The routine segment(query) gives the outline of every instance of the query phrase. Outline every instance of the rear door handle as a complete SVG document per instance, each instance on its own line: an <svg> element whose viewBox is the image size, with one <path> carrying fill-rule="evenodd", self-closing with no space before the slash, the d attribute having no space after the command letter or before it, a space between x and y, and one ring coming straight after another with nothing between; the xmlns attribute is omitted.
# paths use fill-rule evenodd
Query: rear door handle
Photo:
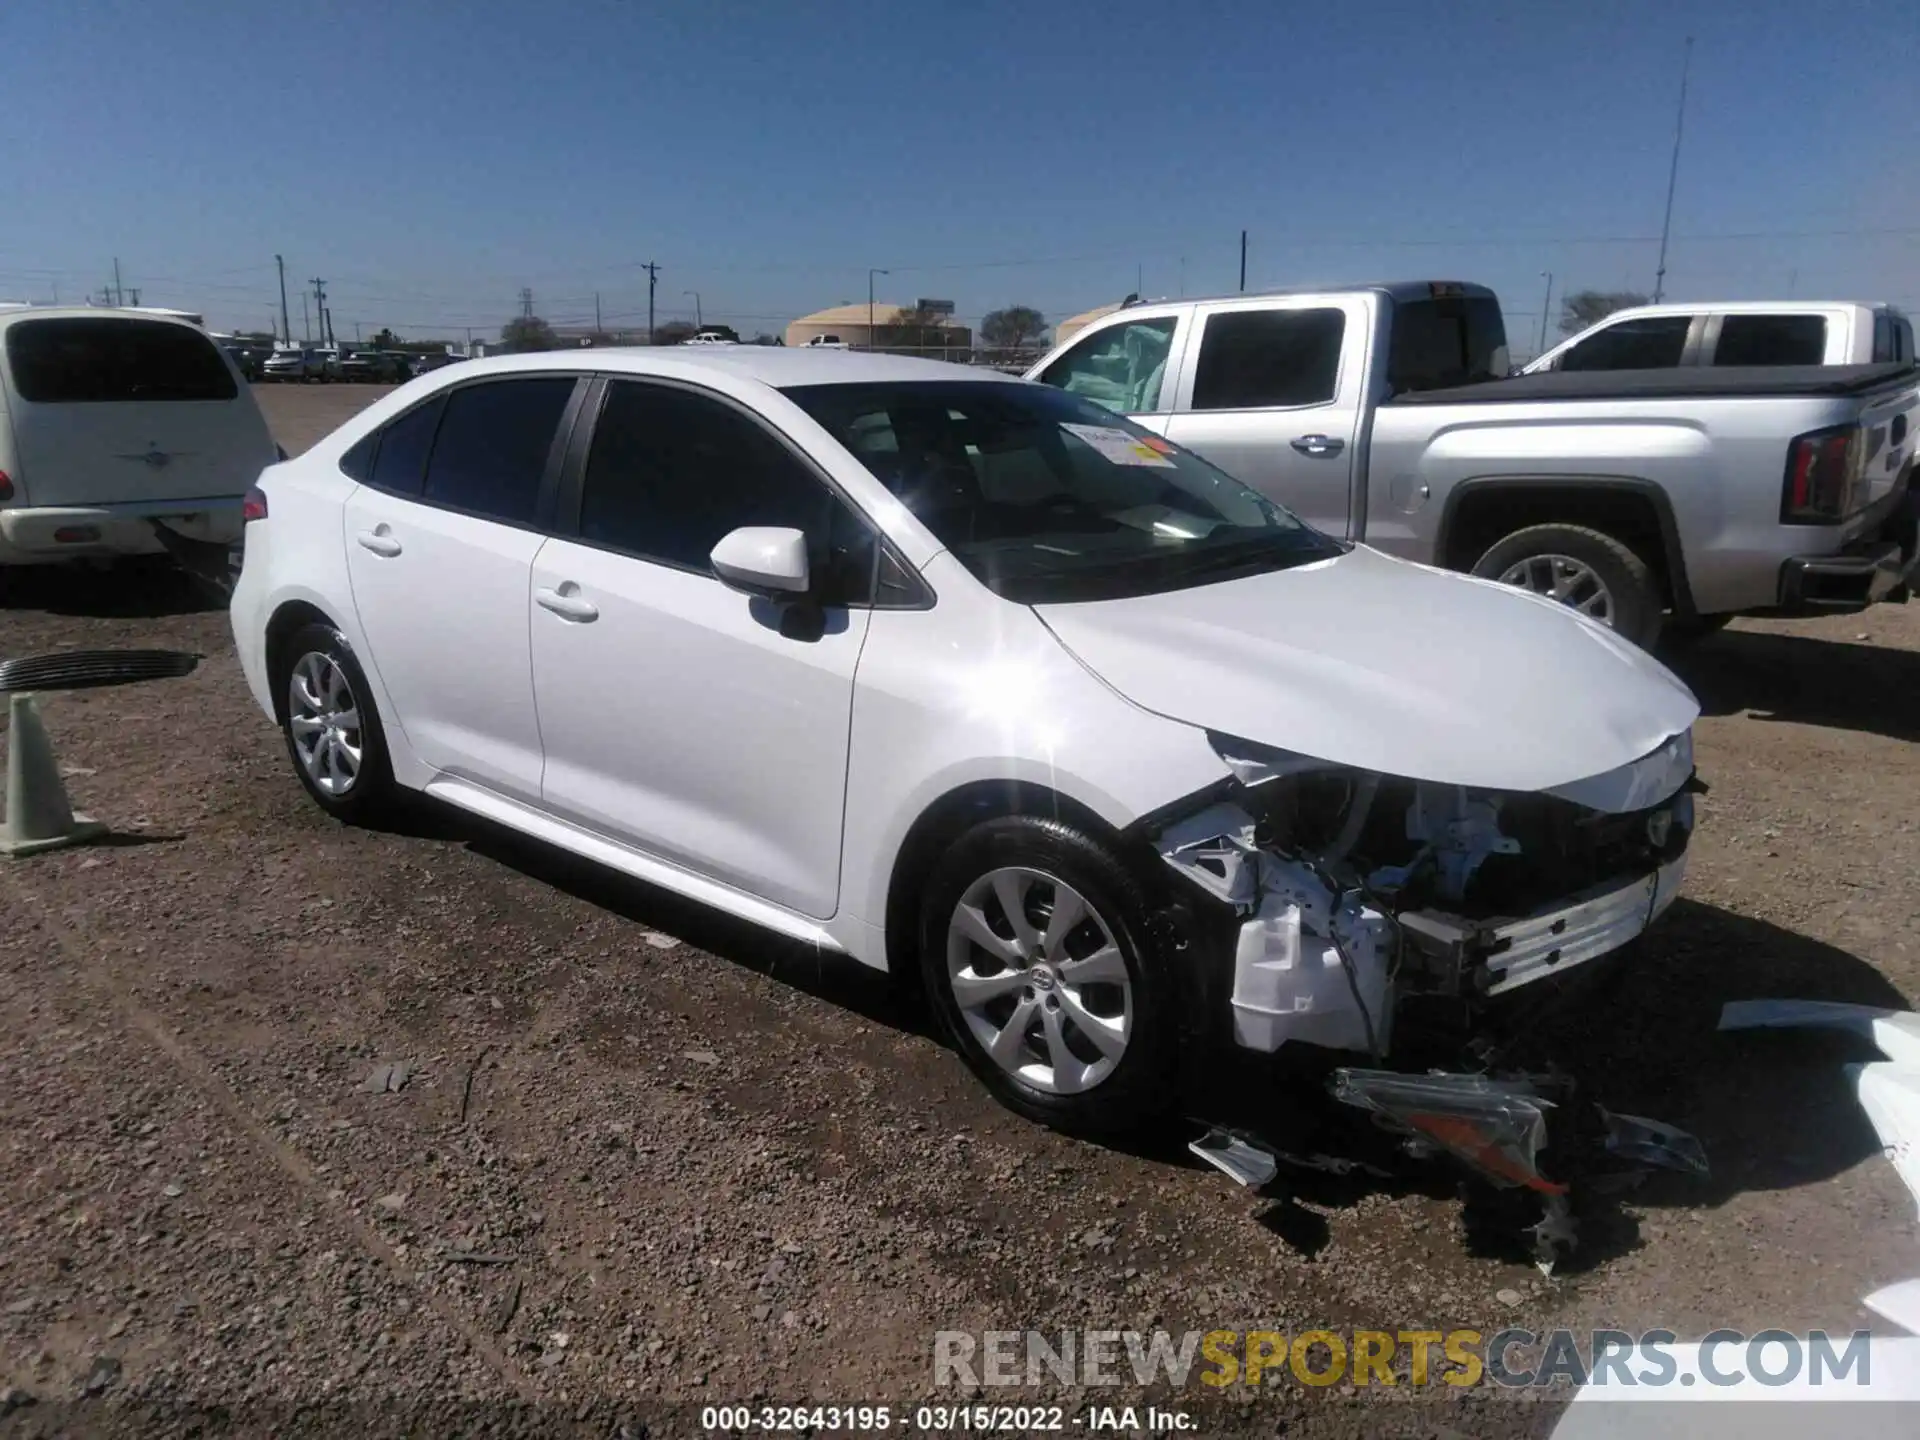
<svg viewBox="0 0 1920 1440"><path fill-rule="evenodd" d="M544 588L535 589L534 596L536 603L567 620L581 623L594 621L599 615L598 608L572 590L564 593L561 589Z"/></svg>
<svg viewBox="0 0 1920 1440"><path fill-rule="evenodd" d="M377 555L389 558L397 556L402 552L402 544L383 530L361 531L356 534L357 543L367 550Z"/></svg>
<svg viewBox="0 0 1920 1440"><path fill-rule="evenodd" d="M1344 449L1345 444L1344 440L1322 434L1311 434L1298 437L1291 442L1292 448L1305 455L1319 457L1336 455Z"/></svg>

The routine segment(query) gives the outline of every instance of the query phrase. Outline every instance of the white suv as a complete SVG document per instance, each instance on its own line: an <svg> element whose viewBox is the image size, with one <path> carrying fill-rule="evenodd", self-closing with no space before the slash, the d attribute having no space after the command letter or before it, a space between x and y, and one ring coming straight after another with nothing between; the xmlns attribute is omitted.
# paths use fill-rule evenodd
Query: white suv
<svg viewBox="0 0 1920 1440"><path fill-rule="evenodd" d="M1015 1109L1070 1129L1116 1130L1192 1098L1231 1056L1389 1054L1402 1000L1434 992L1468 1006L1627 945L1674 896L1691 827L1693 696L1651 657L1554 602L1329 539L1196 457L1081 397L1015 379L915 359L746 346L529 355L479 361L412 383L259 480L231 613L241 664L314 801L347 820L416 790L811 945L920 977L962 1056Z"/></svg>

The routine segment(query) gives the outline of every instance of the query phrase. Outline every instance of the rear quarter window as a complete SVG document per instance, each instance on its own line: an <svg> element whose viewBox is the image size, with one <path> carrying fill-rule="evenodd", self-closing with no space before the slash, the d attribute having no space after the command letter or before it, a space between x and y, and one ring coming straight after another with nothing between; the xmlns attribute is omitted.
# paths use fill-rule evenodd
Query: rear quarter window
<svg viewBox="0 0 1920 1440"><path fill-rule="evenodd" d="M1824 363L1827 337L1827 319L1818 315L1729 314L1723 317L1713 362L1715 366L1816 366Z"/></svg>
<svg viewBox="0 0 1920 1440"><path fill-rule="evenodd" d="M235 400L238 392L233 372L210 337L188 326L136 319L79 317L21 320L6 328L5 352L13 390L23 402L41 404Z"/></svg>

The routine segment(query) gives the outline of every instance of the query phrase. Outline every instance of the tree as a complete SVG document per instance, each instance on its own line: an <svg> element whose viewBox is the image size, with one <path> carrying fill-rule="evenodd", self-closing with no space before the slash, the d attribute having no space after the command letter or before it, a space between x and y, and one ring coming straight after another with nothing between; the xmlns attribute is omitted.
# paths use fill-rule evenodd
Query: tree
<svg viewBox="0 0 1920 1440"><path fill-rule="evenodd" d="M384 327L375 333L370 342L372 347L377 350L390 350L398 347L404 342L388 327Z"/></svg>
<svg viewBox="0 0 1920 1440"><path fill-rule="evenodd" d="M1046 322L1041 312L1031 307L1016 305L988 312L981 320L979 335L985 345L995 350L1018 351L1037 348L1047 329Z"/></svg>
<svg viewBox="0 0 1920 1440"><path fill-rule="evenodd" d="M1561 333L1569 335L1578 333L1619 310L1648 304L1648 296L1634 292L1606 292L1584 290L1563 296L1563 308L1559 323Z"/></svg>
<svg viewBox="0 0 1920 1440"><path fill-rule="evenodd" d="M660 323L655 330L653 343L660 345L674 345L683 343L697 333L697 328L692 322L680 319Z"/></svg>
<svg viewBox="0 0 1920 1440"><path fill-rule="evenodd" d="M557 341L550 324L537 317L524 316L515 318L501 328L501 341L510 352L519 353L556 349Z"/></svg>

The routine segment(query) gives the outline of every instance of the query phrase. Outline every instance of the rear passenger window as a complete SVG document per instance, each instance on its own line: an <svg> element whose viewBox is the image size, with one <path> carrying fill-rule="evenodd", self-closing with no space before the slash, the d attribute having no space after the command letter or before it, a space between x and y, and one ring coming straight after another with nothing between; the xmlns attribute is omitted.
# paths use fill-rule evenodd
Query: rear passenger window
<svg viewBox="0 0 1920 1440"><path fill-rule="evenodd" d="M398 495L416 497L421 493L428 455L445 403L444 398L436 398L393 421L379 435L366 483Z"/></svg>
<svg viewBox="0 0 1920 1440"><path fill-rule="evenodd" d="M380 433L376 431L365 436L344 452L338 463L338 467L345 476L360 483L367 483L371 480L374 461L380 439Z"/></svg>
<svg viewBox="0 0 1920 1440"><path fill-rule="evenodd" d="M596 426L583 482L579 539L687 570L711 574L711 550L729 531L746 526L792 527L806 534L815 593L824 604L867 604L872 594L876 540L866 522L763 427L718 399L671 387L614 381Z"/></svg>
<svg viewBox="0 0 1920 1440"><path fill-rule="evenodd" d="M1624 321L1606 328L1568 349L1554 368L1563 371L1599 371L1637 369L1670 368L1680 364L1692 318L1685 315L1648 317Z"/></svg>
<svg viewBox="0 0 1920 1440"><path fill-rule="evenodd" d="M1746 366L1819 365L1825 362L1826 320L1819 315L1778 315L1732 314L1723 317L1713 362L1717 366Z"/></svg>
<svg viewBox="0 0 1920 1440"><path fill-rule="evenodd" d="M5 349L14 389L22 401L33 403L75 403L229 401L238 397L237 383L224 355L205 333L186 325L149 320L105 318L21 319L6 329Z"/></svg>
<svg viewBox="0 0 1920 1440"><path fill-rule="evenodd" d="M534 521L541 484L560 419L576 385L573 376L497 380L453 389L433 444L422 495L429 502L491 519L525 525Z"/></svg>
<svg viewBox="0 0 1920 1440"><path fill-rule="evenodd" d="M1335 308L1248 311L1211 315L1202 330L1191 407L1194 411L1247 408L1305 406L1329 402L1335 397L1345 320L1344 312Z"/></svg>

